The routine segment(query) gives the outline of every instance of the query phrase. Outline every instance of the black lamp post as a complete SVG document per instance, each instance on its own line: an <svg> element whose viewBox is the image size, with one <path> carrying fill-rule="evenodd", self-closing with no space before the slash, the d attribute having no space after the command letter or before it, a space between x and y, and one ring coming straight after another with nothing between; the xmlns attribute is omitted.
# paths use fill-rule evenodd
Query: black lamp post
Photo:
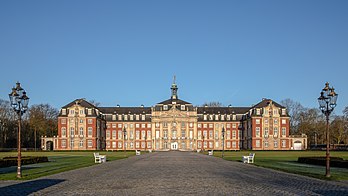
<svg viewBox="0 0 348 196"><path fill-rule="evenodd" d="M222 129L222 145L223 149L222 154L222 158L224 158L224 138L225 130L223 126Z"/></svg>
<svg viewBox="0 0 348 196"><path fill-rule="evenodd" d="M330 177L330 154L329 150L330 146L329 135L329 116L336 106L336 102L337 100L338 94L335 93L334 88L329 87L329 83L327 82L321 92L321 96L318 99L319 105L322 112L326 117L326 175L324 176L329 177Z"/></svg>
<svg viewBox="0 0 348 196"><path fill-rule="evenodd" d="M21 178L22 177L21 168L21 119L22 115L28 110L29 97L27 97L26 93L22 87L21 87L19 82L17 82L15 88L12 88L12 92L9 94L9 98L11 103L12 108L14 109L18 116L18 134L17 143L18 147L17 148L18 152L17 167L17 178Z"/></svg>
<svg viewBox="0 0 348 196"><path fill-rule="evenodd" d="M125 144L126 138L126 133L127 135L126 127L124 127L123 130L123 134L124 138L123 136L124 144L123 142L124 146L124 154L126 157L126 142Z"/></svg>

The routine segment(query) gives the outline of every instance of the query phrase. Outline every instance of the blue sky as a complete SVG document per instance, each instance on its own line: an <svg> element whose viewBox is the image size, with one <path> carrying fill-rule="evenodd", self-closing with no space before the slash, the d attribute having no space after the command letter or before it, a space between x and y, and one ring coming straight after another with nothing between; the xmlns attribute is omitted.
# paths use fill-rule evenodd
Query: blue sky
<svg viewBox="0 0 348 196"><path fill-rule="evenodd" d="M0 98L5 99L16 81L20 81L30 97L30 104L48 103L58 108L77 98L93 99L105 106L114 106L118 103L122 106L150 106L169 98L173 74L177 77L179 98L197 105L210 101L219 101L226 105L249 106L258 102L263 98L270 98L279 101L289 98L299 102L306 107L318 107L317 99L326 81L333 85L339 95L336 113L341 113L342 109L348 105L347 97L348 49L348 1L299 1L206 1L183 0L173 1L76 1L0 1L0 55L1 75Z"/></svg>

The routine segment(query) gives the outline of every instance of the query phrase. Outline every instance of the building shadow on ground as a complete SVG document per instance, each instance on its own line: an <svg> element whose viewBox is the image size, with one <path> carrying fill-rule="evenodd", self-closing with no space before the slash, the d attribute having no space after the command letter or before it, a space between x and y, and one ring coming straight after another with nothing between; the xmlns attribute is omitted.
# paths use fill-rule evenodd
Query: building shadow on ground
<svg viewBox="0 0 348 196"><path fill-rule="evenodd" d="M0 188L0 195L6 196L17 195L28 195L44 189L55 185L64 181L66 180L56 179L42 179L38 180L28 181Z"/></svg>

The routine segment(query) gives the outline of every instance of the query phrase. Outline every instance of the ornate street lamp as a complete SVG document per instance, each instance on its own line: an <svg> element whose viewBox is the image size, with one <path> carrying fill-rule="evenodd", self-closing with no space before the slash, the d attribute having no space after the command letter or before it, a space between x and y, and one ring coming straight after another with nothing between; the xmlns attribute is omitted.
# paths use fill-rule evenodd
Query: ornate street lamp
<svg viewBox="0 0 348 196"><path fill-rule="evenodd" d="M319 106L321 107L319 107L322 112L326 117L326 177L330 177L330 157L329 150L330 146L329 135L329 116L336 106L336 105L338 94L335 93L334 88L329 87L329 83L327 82L321 92L321 96L318 98Z"/></svg>
<svg viewBox="0 0 348 196"><path fill-rule="evenodd" d="M26 93L22 87L21 87L19 82L17 82L15 88L12 88L12 91L9 95L10 102L12 107L17 114L18 116L18 134L17 143L18 147L17 148L18 152L17 167L17 178L21 178L22 177L21 168L21 119L22 115L28 110L29 97L27 97Z"/></svg>
<svg viewBox="0 0 348 196"><path fill-rule="evenodd" d="M123 136L124 143L123 141L124 147L124 154L126 157L126 143L125 143L127 131L126 132L126 127L124 127L123 130L123 134L124 138Z"/></svg>
<svg viewBox="0 0 348 196"><path fill-rule="evenodd" d="M223 149L222 154L222 158L224 158L224 138L225 130L223 126L222 129L222 145Z"/></svg>

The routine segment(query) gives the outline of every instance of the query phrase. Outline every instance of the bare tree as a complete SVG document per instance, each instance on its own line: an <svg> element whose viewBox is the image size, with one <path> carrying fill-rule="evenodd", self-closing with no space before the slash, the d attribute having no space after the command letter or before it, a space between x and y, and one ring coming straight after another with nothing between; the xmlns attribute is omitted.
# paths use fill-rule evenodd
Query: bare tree
<svg viewBox="0 0 348 196"><path fill-rule="evenodd" d="M280 104L287 108L288 113L290 116L290 133L293 134L299 134L300 132L299 128L299 124L303 115L301 115L305 110L305 108L298 102L296 102L288 98L289 99L282 100Z"/></svg>

